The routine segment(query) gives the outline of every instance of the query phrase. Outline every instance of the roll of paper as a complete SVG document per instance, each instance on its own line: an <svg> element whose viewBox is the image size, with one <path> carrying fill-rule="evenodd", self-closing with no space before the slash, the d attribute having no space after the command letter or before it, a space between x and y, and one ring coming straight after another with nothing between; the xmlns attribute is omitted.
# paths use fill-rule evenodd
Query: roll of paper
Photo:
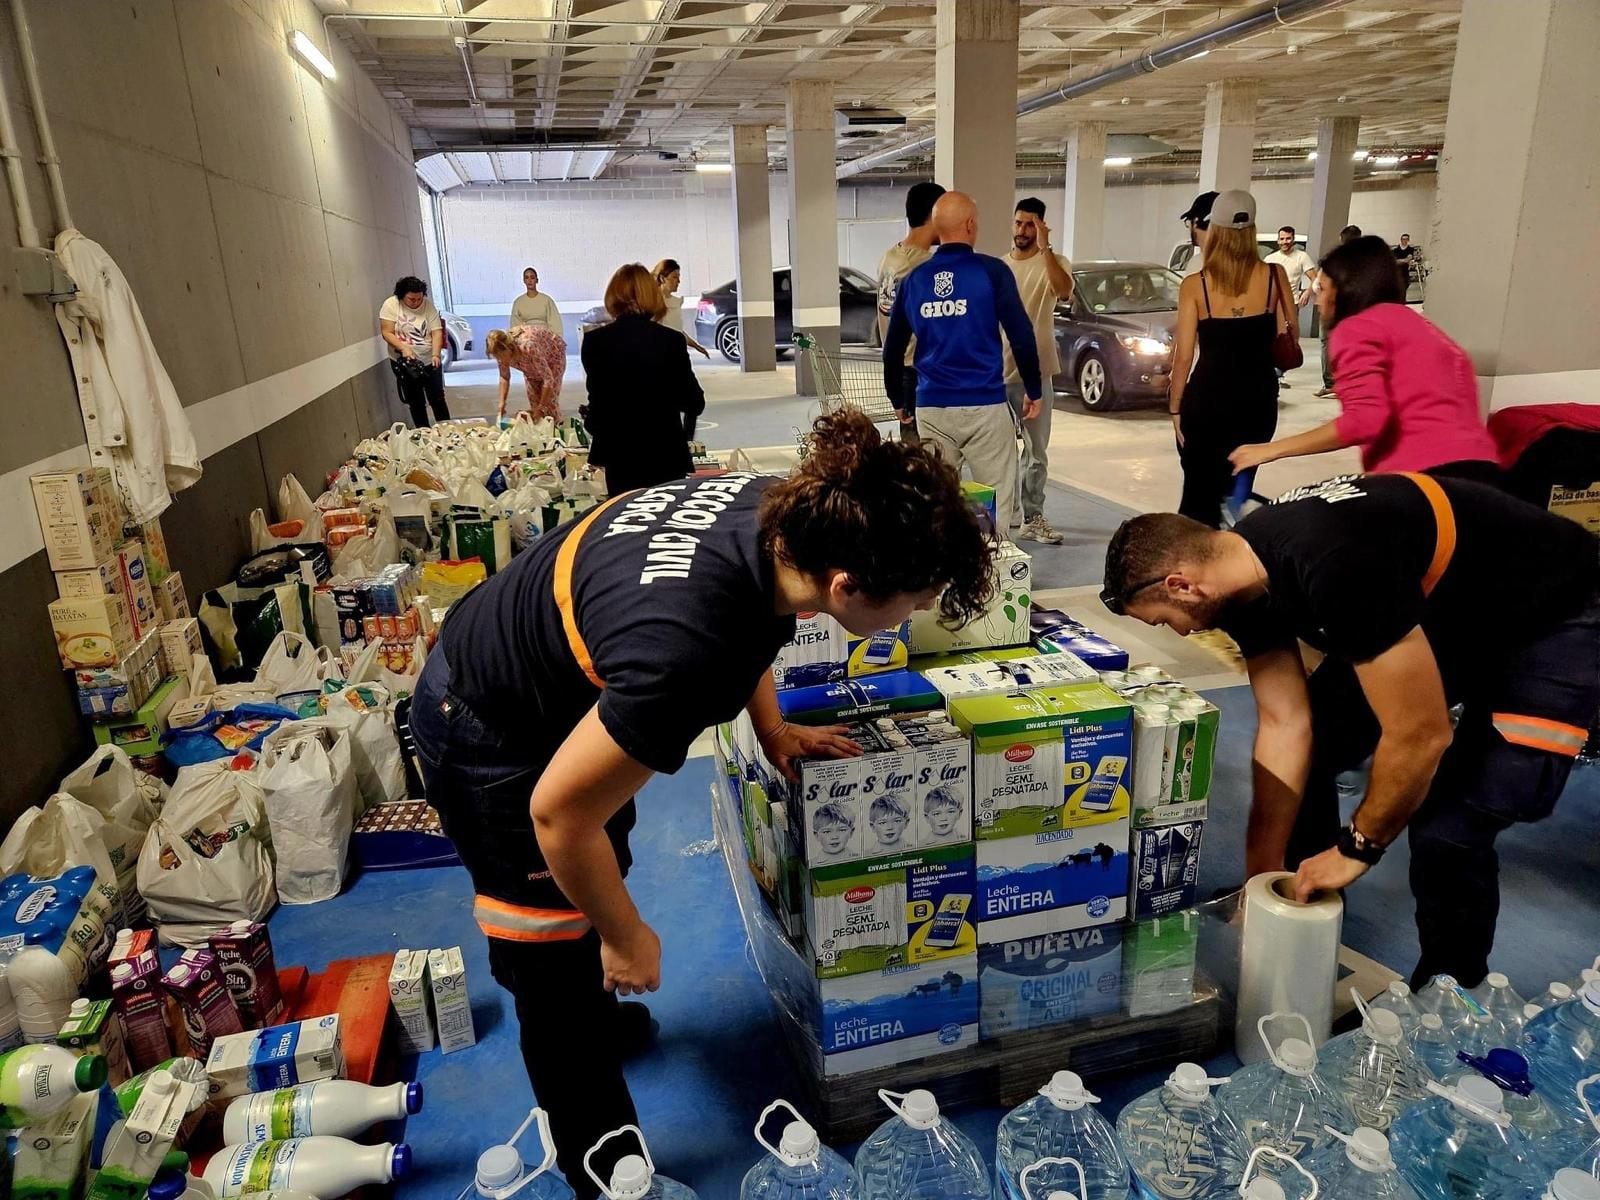
<svg viewBox="0 0 1600 1200"><path fill-rule="evenodd" d="M1266 1059L1266 1051L1257 1032L1257 1020L1272 1012L1295 1012L1307 1018L1317 1045L1329 1037L1342 927L1342 899L1334 892L1319 893L1306 904L1293 899L1293 872L1267 872L1251 878L1244 888L1239 981L1235 1030L1236 1054L1245 1065Z"/></svg>

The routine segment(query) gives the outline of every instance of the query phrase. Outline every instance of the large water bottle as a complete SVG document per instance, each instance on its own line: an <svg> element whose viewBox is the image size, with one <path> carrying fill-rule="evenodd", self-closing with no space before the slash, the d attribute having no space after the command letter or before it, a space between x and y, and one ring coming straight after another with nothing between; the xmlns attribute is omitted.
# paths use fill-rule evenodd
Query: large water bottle
<svg viewBox="0 0 1600 1200"><path fill-rule="evenodd" d="M1576 1101L1576 1089L1580 1080L1600 1070L1600 982L1588 984L1576 1000L1545 1012L1530 1022L1525 1031L1525 1052L1534 1080L1556 1105L1575 1118L1581 1119L1583 1114Z"/></svg>
<svg viewBox="0 0 1600 1200"><path fill-rule="evenodd" d="M1400 1173L1393 1159L1387 1138L1378 1130L1368 1127L1359 1127L1349 1136L1337 1131L1330 1131L1343 1147L1336 1152L1331 1152L1319 1162L1317 1173L1329 1200L1417 1200L1417 1193Z"/></svg>
<svg viewBox="0 0 1600 1200"><path fill-rule="evenodd" d="M1008 1113L998 1128L995 1169L996 1200L1022 1200L1021 1173L1048 1159L1053 1167L1031 1175L1036 1196L1069 1189L1077 1182L1070 1170L1059 1170L1070 1158L1083 1174L1084 1200L1128 1200L1130 1167L1112 1125L1093 1106L1100 1099L1086 1090L1078 1074L1059 1070L1039 1093Z"/></svg>
<svg viewBox="0 0 1600 1200"><path fill-rule="evenodd" d="M1410 1047L1423 1066L1434 1080L1442 1080L1459 1070L1459 1062L1456 1057L1458 1046L1452 1034L1444 1028L1442 1018L1435 1012L1427 1012L1422 1014L1409 1040Z"/></svg>
<svg viewBox="0 0 1600 1200"><path fill-rule="evenodd" d="M1484 1010L1460 984L1454 976L1447 974L1440 974L1433 977L1428 984L1416 997L1422 1012L1433 1012L1440 1016L1446 1029L1452 1032L1470 1016Z"/></svg>
<svg viewBox="0 0 1600 1200"><path fill-rule="evenodd" d="M1600 1095L1600 1091L1592 1091L1600 1082L1600 1073L1583 1079L1576 1089L1578 1101L1589 1123L1583 1134L1587 1141L1583 1149L1575 1158L1572 1165L1600 1179L1600 1117L1590 1100L1590 1095Z"/></svg>
<svg viewBox="0 0 1600 1200"><path fill-rule="evenodd" d="M767 1107L759 1117L754 1130L755 1138L770 1154L749 1168L740 1188L740 1200L860 1200L860 1186L854 1169L847 1160L821 1143L816 1132L787 1101L778 1100ZM776 1147L766 1140L762 1131L769 1116L781 1108L787 1108L794 1119L787 1123Z"/></svg>
<svg viewBox="0 0 1600 1200"><path fill-rule="evenodd" d="M1483 1057L1496 1048L1509 1048L1520 1041L1520 1030L1514 1033L1506 1028L1500 1021L1485 1010L1469 1014L1453 1031L1460 1052L1476 1057Z"/></svg>
<svg viewBox="0 0 1600 1200"><path fill-rule="evenodd" d="M1069 1157L1046 1157L1038 1160L1026 1167L1020 1172L1018 1186L1021 1200L1084 1200L1089 1194L1087 1178L1082 1164L1076 1159ZM1055 1177L1066 1171L1073 1171L1076 1175L1076 1190L1069 1192L1059 1187L1048 1187L1040 1177L1048 1172Z"/></svg>
<svg viewBox="0 0 1600 1200"><path fill-rule="evenodd" d="M1322 1047L1319 1055L1323 1074L1353 1116L1356 1124L1385 1133L1402 1110L1427 1097L1428 1071L1406 1043L1400 1017L1394 1010L1367 1006L1353 987L1351 993L1364 1018L1360 1028L1331 1040Z"/></svg>
<svg viewBox="0 0 1600 1200"><path fill-rule="evenodd" d="M1298 1161L1332 1144L1326 1127L1350 1128L1355 1122L1334 1089L1319 1075L1310 1022L1298 1013L1274 1013L1261 1017L1256 1026L1270 1058L1268 1062L1254 1064L1235 1073L1217 1092L1217 1102L1240 1129L1249 1147L1267 1146ZM1304 1027L1306 1039L1288 1037L1274 1047L1268 1032L1269 1022L1281 1018L1297 1021Z"/></svg>
<svg viewBox="0 0 1600 1200"><path fill-rule="evenodd" d="M1240 1188L1241 1200L1315 1200L1323 1193L1318 1181L1310 1171L1293 1157L1266 1146L1257 1146L1247 1161Z"/></svg>
<svg viewBox="0 0 1600 1200"><path fill-rule="evenodd" d="M1530 1076L1527 1061L1515 1051L1499 1048L1482 1057L1464 1055L1462 1079L1474 1072L1487 1079L1501 1089L1505 1111L1545 1164L1553 1168L1565 1164L1582 1148L1582 1127L1553 1105L1536 1087Z"/></svg>
<svg viewBox="0 0 1600 1200"><path fill-rule="evenodd" d="M992 1194L988 1171L976 1146L957 1127L942 1118L936 1100L930 1092L919 1089L905 1094L882 1090L877 1094L894 1115L863 1142L854 1161L861 1184L861 1200L991 1200Z"/></svg>
<svg viewBox="0 0 1600 1200"><path fill-rule="evenodd" d="M1511 985L1508 977L1504 973L1490 972L1478 987L1472 990L1472 995L1505 1030L1509 1040L1506 1045L1513 1046L1519 1043L1524 1021L1523 1008L1527 1002Z"/></svg>
<svg viewBox="0 0 1600 1200"><path fill-rule="evenodd" d="M1116 1131L1138 1180L1150 1194L1163 1200L1236 1200L1249 1150L1241 1132L1211 1096L1210 1086L1228 1081L1210 1079L1200 1064L1180 1062L1163 1086L1145 1094L1124 1107L1117 1120Z"/></svg>
<svg viewBox="0 0 1600 1200"><path fill-rule="evenodd" d="M1390 1142L1402 1174L1424 1200L1533 1200L1544 1182L1526 1139L1513 1125L1499 1088L1483 1077L1470 1074L1451 1087L1429 1082L1435 1097L1404 1112L1391 1129Z"/></svg>
<svg viewBox="0 0 1600 1200"><path fill-rule="evenodd" d="M1541 1200L1600 1200L1600 1179L1580 1169L1564 1168L1556 1172L1547 1189L1541 1196Z"/></svg>
<svg viewBox="0 0 1600 1200"><path fill-rule="evenodd" d="M607 1200L698 1200L696 1193L685 1185L657 1173L641 1130L637 1126L629 1125L606 1134L585 1154L583 1162L585 1170ZM641 1155L625 1155L616 1161L608 1184L597 1175L592 1164L593 1156L607 1141L630 1133L638 1140Z"/></svg>
<svg viewBox="0 0 1600 1200"><path fill-rule="evenodd" d="M526 1200L573 1200L574 1192L560 1177L552 1172L556 1151L546 1113L536 1106L506 1142L489 1148L479 1156L473 1182L459 1194L457 1200L464 1200L472 1192L486 1200L504 1200L526 1190ZM536 1124L542 1153L537 1165L529 1169L516 1145L530 1127Z"/></svg>
<svg viewBox="0 0 1600 1200"><path fill-rule="evenodd" d="M1400 1018L1404 1031L1408 1033L1415 1027L1422 1014L1408 984L1403 981L1395 980L1382 993L1371 1002L1371 1008L1392 1011Z"/></svg>

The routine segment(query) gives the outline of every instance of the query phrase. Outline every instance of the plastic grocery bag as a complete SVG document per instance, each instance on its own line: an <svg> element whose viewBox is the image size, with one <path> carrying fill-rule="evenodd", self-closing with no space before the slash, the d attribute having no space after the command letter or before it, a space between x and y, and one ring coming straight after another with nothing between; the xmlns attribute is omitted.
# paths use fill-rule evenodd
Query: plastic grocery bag
<svg viewBox="0 0 1600 1200"><path fill-rule="evenodd" d="M181 767L165 809L150 828L139 858L137 881L164 943L203 947L210 932L237 920L261 921L273 908L275 895L271 842L257 770L234 770L226 760Z"/></svg>
<svg viewBox="0 0 1600 1200"><path fill-rule="evenodd" d="M321 515L311 498L295 475L291 473L282 476L278 489L278 499L277 512L280 521L301 520L309 523L314 521L320 523Z"/></svg>
<svg viewBox="0 0 1600 1200"><path fill-rule="evenodd" d="M263 510L258 508L251 512L250 521L252 552L258 554L281 545L293 545L321 541L324 535L320 515L309 520L297 518L288 519L269 524Z"/></svg>
<svg viewBox="0 0 1600 1200"><path fill-rule="evenodd" d="M408 646L403 643L370 641L355 660L347 674L348 684L375 683L381 685L393 699L413 692L426 660L427 651L426 639L418 634Z"/></svg>
<svg viewBox="0 0 1600 1200"><path fill-rule="evenodd" d="M421 588L437 608L448 608L473 589L487 579L487 569L481 561L460 562L446 561L424 563L421 572Z"/></svg>
<svg viewBox="0 0 1600 1200"><path fill-rule="evenodd" d="M99 746L90 758L63 778L58 789L94 809L104 821L101 833L120 894L123 925L142 919L146 909L136 886L137 861L148 829L165 800L167 789L162 781L135 768L126 753L116 745Z"/></svg>
<svg viewBox="0 0 1600 1200"><path fill-rule="evenodd" d="M89 866L107 886L117 888L117 876L105 842L105 821L95 809L70 795L59 793L50 797L43 807L30 807L18 817L0 847L0 877L24 874L42 878L55 877L72 868ZM124 904L119 895L113 913L121 921Z"/></svg>
<svg viewBox="0 0 1600 1200"><path fill-rule="evenodd" d="M399 539L394 519L385 506L380 510L374 527L366 534L353 538L334 550L333 571L335 576L347 579L358 579L371 577L384 567L398 561L400 557Z"/></svg>
<svg viewBox="0 0 1600 1200"><path fill-rule="evenodd" d="M336 897L342 888L358 800L353 770L350 734L344 729L318 722L299 722L283 726L266 741L259 767L262 796L272 832L276 861L276 884L279 901L286 904L309 904Z"/></svg>
<svg viewBox="0 0 1600 1200"><path fill-rule="evenodd" d="M351 758L362 810L377 804L407 799L406 773L390 696L386 689L375 683L349 686L327 695L325 716L313 719L348 730L350 737Z"/></svg>
<svg viewBox="0 0 1600 1200"><path fill-rule="evenodd" d="M319 692L331 654L320 652L305 635L284 632L278 634L269 645L256 672L256 683L270 685L275 698L293 693Z"/></svg>
<svg viewBox="0 0 1600 1200"><path fill-rule="evenodd" d="M284 722L297 719L293 711L273 703L247 702L210 712L193 725L169 730L163 735L164 752L168 762L181 768L231 758L242 750L258 751L266 738ZM212 693L213 705L222 703L221 698L226 692L256 685L225 685Z"/></svg>

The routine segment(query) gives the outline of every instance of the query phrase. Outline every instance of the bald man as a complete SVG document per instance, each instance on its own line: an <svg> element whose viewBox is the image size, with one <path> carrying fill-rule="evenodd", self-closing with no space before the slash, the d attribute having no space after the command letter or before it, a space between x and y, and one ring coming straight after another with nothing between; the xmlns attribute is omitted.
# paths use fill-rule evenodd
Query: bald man
<svg viewBox="0 0 1600 1200"><path fill-rule="evenodd" d="M885 392L898 411L910 407L911 398L902 396L904 355L914 335L915 403L923 438L934 442L959 471L965 463L975 481L994 487L998 538L1006 536L1016 499L1018 463L1015 420L1007 396L1002 328L1013 349L1025 396L1024 419L1038 416L1042 391L1040 365L1032 327L1013 274L1001 259L973 252L978 230L978 210L969 195L947 191L933 207L932 224L940 245L933 257L910 272L899 286L883 341Z"/></svg>

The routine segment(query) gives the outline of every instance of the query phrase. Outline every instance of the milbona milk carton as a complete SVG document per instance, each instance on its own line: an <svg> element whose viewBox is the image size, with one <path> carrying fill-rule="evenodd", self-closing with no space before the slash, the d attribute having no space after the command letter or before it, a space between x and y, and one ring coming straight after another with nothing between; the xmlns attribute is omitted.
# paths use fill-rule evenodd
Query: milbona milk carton
<svg viewBox="0 0 1600 1200"><path fill-rule="evenodd" d="M971 915L974 886L972 845L963 844L833 867L811 869L807 899L806 938L818 979L829 979L974 953L977 942Z"/></svg>
<svg viewBox="0 0 1600 1200"><path fill-rule="evenodd" d="M917 964L900 964L865 973L820 982L815 997L807 997L804 1003L817 1005L811 1016L822 1055L822 1074L832 1077L893 1065L965 1048L978 1042L979 997L977 959L970 954Z"/></svg>
<svg viewBox="0 0 1600 1200"><path fill-rule="evenodd" d="M1135 921L1162 916L1193 906L1196 900L1199 863L1204 822L1193 821L1172 825L1134 831L1133 914Z"/></svg>
<svg viewBox="0 0 1600 1200"><path fill-rule="evenodd" d="M794 639L780 650L772 670L775 684L780 691L826 683L844 678L846 673L846 636L843 628L830 614L819 612L800 612L796 619L796 633Z"/></svg>
<svg viewBox="0 0 1600 1200"><path fill-rule="evenodd" d="M976 915L979 945L1095 926L1124 919L1128 910L1130 820L1125 816L1113 821L1008 838L980 840L976 843L977 882Z"/></svg>
<svg viewBox="0 0 1600 1200"><path fill-rule="evenodd" d="M992 943L979 948L980 1035L986 1039L1116 1013L1121 1007L1123 934L1121 925L1111 924Z"/></svg>
<svg viewBox="0 0 1600 1200"><path fill-rule="evenodd" d="M931 684L938 689L948 703L964 697L1018 691L1041 686L1060 686L1089 682L1099 682L1099 673L1072 654L1064 652L1055 654L1028 653L1021 657L983 660L940 667L922 667L923 673Z"/></svg>

